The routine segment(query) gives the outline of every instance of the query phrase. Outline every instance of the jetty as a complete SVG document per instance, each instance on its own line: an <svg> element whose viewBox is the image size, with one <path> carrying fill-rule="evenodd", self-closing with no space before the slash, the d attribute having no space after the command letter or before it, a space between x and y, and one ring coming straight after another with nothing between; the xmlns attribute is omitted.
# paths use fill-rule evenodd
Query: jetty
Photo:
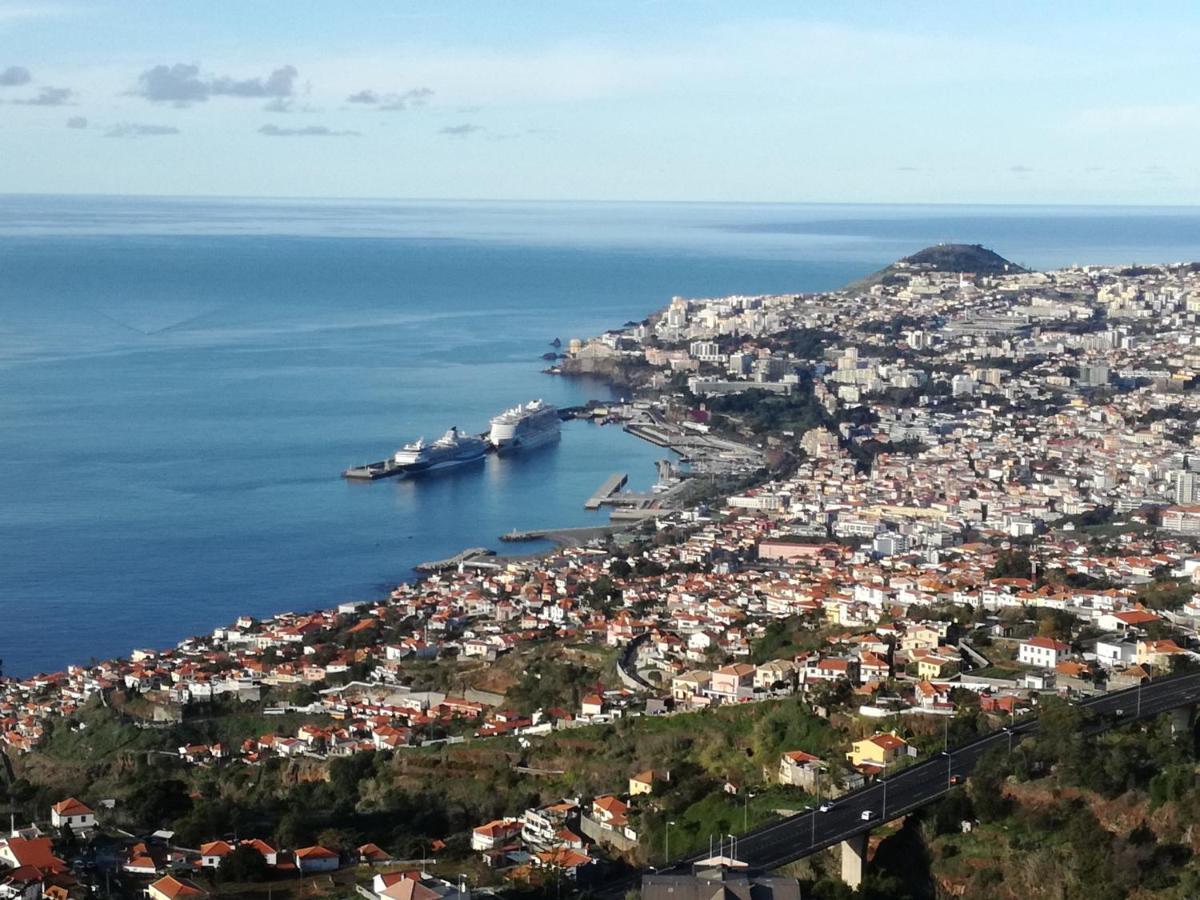
<svg viewBox="0 0 1200 900"><path fill-rule="evenodd" d="M601 505L619 491L628 481L628 473L613 473L584 504L585 509L592 510L599 509Z"/></svg>
<svg viewBox="0 0 1200 900"><path fill-rule="evenodd" d="M391 459L379 461L349 468L343 471L342 477L351 480L376 480L402 474L402 468Z"/></svg>
<svg viewBox="0 0 1200 900"><path fill-rule="evenodd" d="M566 546L582 546L593 540L600 540L620 530L622 526L610 525L601 526L590 526L542 529L519 531L514 529L500 536L501 541L512 543L541 540L547 540Z"/></svg>
<svg viewBox="0 0 1200 900"><path fill-rule="evenodd" d="M475 547L466 549L455 555L446 559L423 562L413 566L416 571L424 573L434 573L454 570L464 563L468 563L481 557L495 556L495 552L485 547Z"/></svg>

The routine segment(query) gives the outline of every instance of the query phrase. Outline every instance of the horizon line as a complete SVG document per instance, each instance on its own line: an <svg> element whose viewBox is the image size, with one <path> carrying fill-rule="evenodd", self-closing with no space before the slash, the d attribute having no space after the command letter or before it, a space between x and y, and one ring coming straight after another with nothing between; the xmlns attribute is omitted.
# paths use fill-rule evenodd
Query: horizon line
<svg viewBox="0 0 1200 900"><path fill-rule="evenodd" d="M1129 203L1107 202L1085 203L1060 202L1056 203L1010 201L933 201L751 200L609 198L468 197L269 194L188 194L137 192L132 193L37 191L0 191L0 198L68 198L166 200L283 201L324 202L556 204L778 206L910 207L1030 209L1123 209L1200 210L1200 203Z"/></svg>

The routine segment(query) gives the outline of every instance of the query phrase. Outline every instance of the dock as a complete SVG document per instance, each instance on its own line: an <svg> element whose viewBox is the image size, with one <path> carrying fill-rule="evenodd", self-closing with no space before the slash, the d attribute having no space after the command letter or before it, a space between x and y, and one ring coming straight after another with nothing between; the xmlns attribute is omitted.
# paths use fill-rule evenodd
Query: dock
<svg viewBox="0 0 1200 900"><path fill-rule="evenodd" d="M583 546L595 540L602 540L621 530L623 526L610 524L602 526L589 526L543 529L520 531L514 529L500 536L500 541L512 543L541 540L548 540L564 546Z"/></svg>
<svg viewBox="0 0 1200 900"><path fill-rule="evenodd" d="M342 477L351 480L375 480L400 475L403 468L390 459L375 462L349 468L343 471Z"/></svg>
<svg viewBox="0 0 1200 900"><path fill-rule="evenodd" d="M446 469L427 470L410 473L406 466L396 463L393 457L382 460L352 467L345 469L342 473L343 478L354 481L370 481L397 476L404 477L407 473L412 477L447 471ZM485 451L485 455L495 452L495 448L489 442ZM487 441L489 436L487 431L475 436Z"/></svg>
<svg viewBox="0 0 1200 900"><path fill-rule="evenodd" d="M628 481L628 473L613 473L584 504L584 508L590 510L599 509L602 504L620 490Z"/></svg>
<svg viewBox="0 0 1200 900"><path fill-rule="evenodd" d="M455 570L463 563L467 563L480 557L494 556L494 551L484 547L476 547L464 550L447 559L423 562L413 566L416 571L424 573L431 573Z"/></svg>

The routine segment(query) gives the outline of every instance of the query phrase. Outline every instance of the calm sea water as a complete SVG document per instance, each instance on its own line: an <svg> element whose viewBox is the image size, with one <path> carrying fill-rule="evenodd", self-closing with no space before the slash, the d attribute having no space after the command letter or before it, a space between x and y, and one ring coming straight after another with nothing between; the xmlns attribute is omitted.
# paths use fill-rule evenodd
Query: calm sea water
<svg viewBox="0 0 1200 900"><path fill-rule="evenodd" d="M451 425L482 431L492 413L535 396L562 405L608 396L604 386L540 375L549 340L592 334L662 306L672 297L830 289L938 240L981 242L1026 265L1200 259L1200 214L1197 210L623 204L271 201L0 197L0 653L6 673L22 675L148 646L163 646L237 617L374 597L410 575L414 563L496 540L507 529L600 523L581 503L612 470L629 471L634 487L647 486L662 451L613 429L572 422L559 445L420 481L347 484L337 476L346 465L380 458L416 435L436 436Z"/></svg>

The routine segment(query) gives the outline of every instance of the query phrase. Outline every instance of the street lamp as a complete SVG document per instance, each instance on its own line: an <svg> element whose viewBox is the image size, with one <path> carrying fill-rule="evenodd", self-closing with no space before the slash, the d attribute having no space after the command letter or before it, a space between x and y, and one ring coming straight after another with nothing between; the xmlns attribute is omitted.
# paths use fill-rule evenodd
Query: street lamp
<svg viewBox="0 0 1200 900"><path fill-rule="evenodd" d="M885 760L883 770L883 774L881 780L883 785L882 800L882 808L881 819L886 821L887 799L887 764Z"/></svg>
<svg viewBox="0 0 1200 900"><path fill-rule="evenodd" d="M664 862L664 867L670 864L669 844L669 829L676 823L672 820L667 820L665 827L665 834L664 839L665 843L664 852L665 857Z"/></svg>
<svg viewBox="0 0 1200 900"><path fill-rule="evenodd" d="M756 795L747 790L744 795L744 817L743 830L748 832L748 800Z"/></svg>

